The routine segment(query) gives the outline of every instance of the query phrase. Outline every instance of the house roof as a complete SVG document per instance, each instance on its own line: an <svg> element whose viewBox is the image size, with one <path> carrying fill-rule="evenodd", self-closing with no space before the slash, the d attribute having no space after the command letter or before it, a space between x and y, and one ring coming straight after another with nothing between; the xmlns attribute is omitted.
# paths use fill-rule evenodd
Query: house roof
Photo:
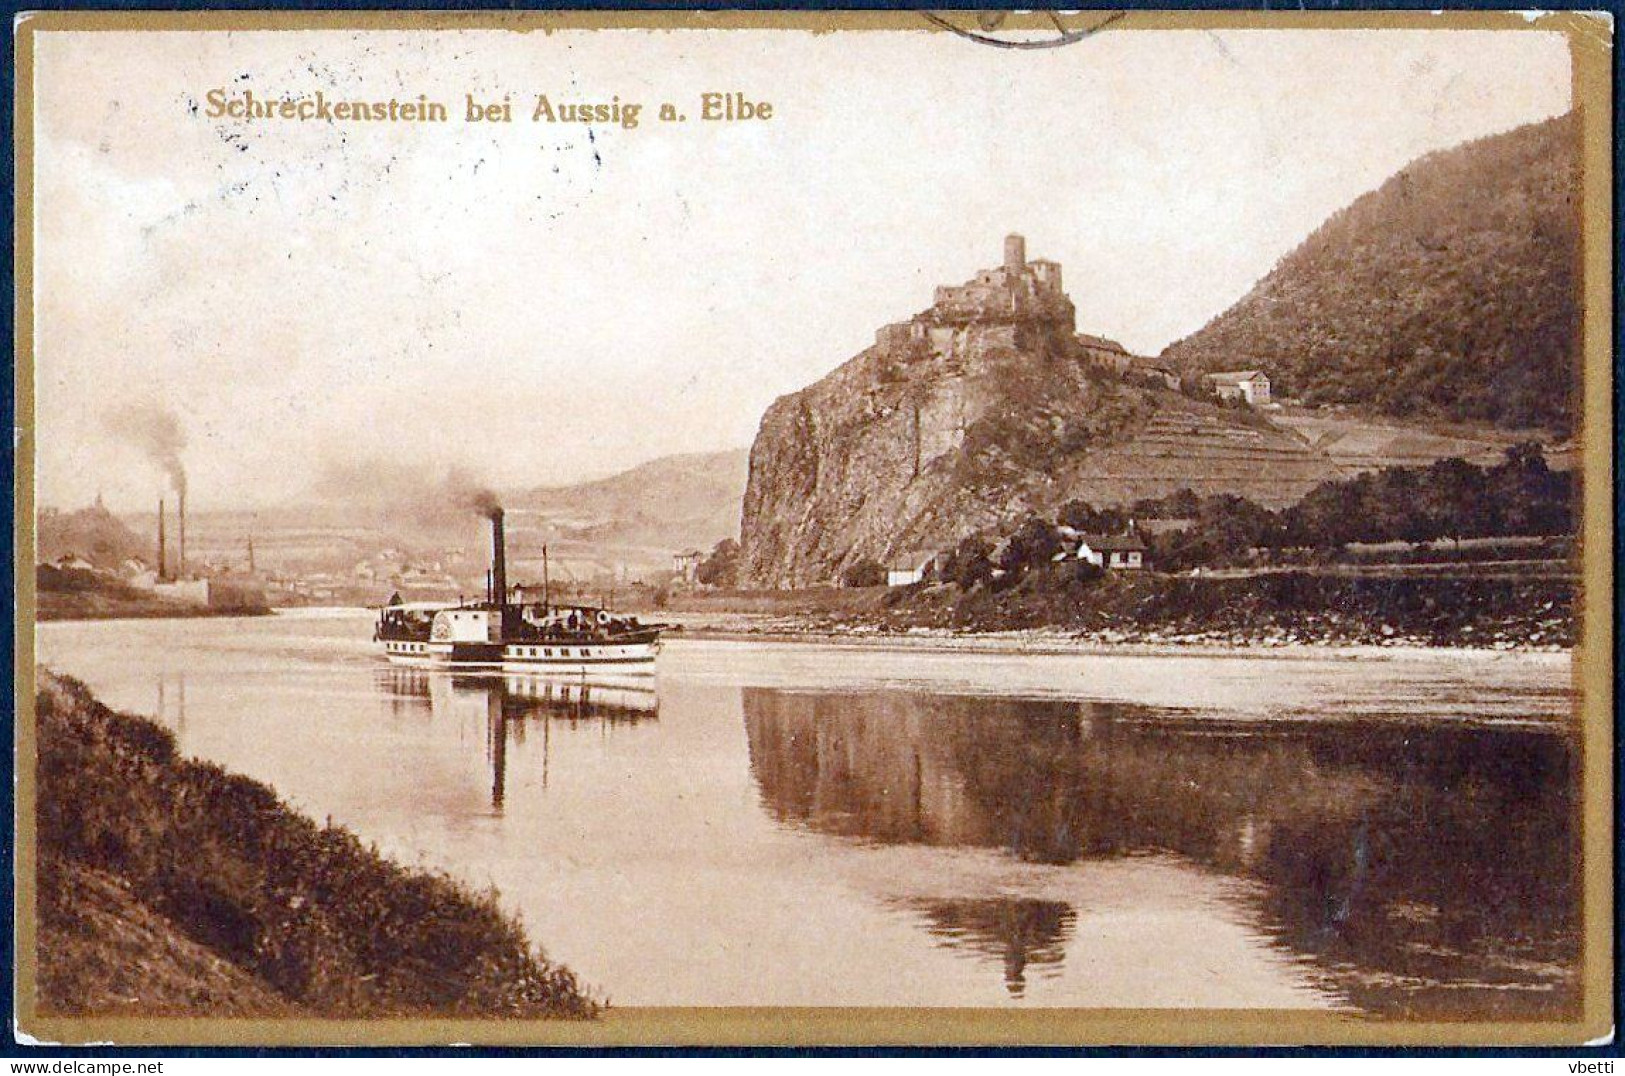
<svg viewBox="0 0 1625 1076"><path fill-rule="evenodd" d="M1206 375L1207 379L1211 381L1233 384L1260 379L1268 380L1266 375L1260 370L1244 370L1242 371L1214 372Z"/></svg>
<svg viewBox="0 0 1625 1076"><path fill-rule="evenodd" d="M1115 353L1128 354L1127 350L1118 342L1106 338L1084 333L1076 333L1076 338L1078 342L1086 347L1114 352Z"/></svg>
<svg viewBox="0 0 1625 1076"><path fill-rule="evenodd" d="M1086 544L1093 550L1102 552L1119 551L1143 551L1147 548L1143 540L1137 535L1082 535L1079 543Z"/></svg>

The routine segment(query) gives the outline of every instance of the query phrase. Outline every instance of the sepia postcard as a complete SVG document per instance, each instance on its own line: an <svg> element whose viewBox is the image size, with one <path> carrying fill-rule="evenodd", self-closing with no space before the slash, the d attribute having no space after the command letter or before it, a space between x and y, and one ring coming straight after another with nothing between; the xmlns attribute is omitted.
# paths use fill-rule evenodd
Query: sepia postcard
<svg viewBox="0 0 1625 1076"><path fill-rule="evenodd" d="M1124 12L39 12L17 20L16 1027L20 1042L203 1045L1586 1045L1613 1034L1612 17L1606 13Z"/></svg>

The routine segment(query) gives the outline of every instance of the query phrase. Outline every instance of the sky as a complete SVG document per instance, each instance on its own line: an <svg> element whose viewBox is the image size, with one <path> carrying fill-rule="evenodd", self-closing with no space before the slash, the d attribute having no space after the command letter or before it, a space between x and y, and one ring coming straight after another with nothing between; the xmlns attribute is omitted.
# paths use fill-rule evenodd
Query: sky
<svg viewBox="0 0 1625 1076"><path fill-rule="evenodd" d="M505 489L598 477L668 453L747 447L768 404L826 374L872 342L875 329L929 307L933 288L999 263L1003 234L1024 233L1030 257L1060 261L1080 327L1150 355L1222 312L1328 216L1424 153L1568 111L1571 93L1567 44L1559 33L1385 30L1107 31L1066 49L1005 51L930 32L347 30L315 32L49 32L38 35L35 141L37 502L145 509L168 482L118 417L166 409L179 425L193 509L257 507L335 491L333 477L377 461L421 467L427 481L453 465ZM329 124L209 118L208 92L444 101L447 124ZM736 91L774 106L771 121L658 123L659 101L693 112L703 91ZM639 127L530 122L538 93L554 102L644 102ZM514 103L510 124L464 123L467 96Z"/></svg>

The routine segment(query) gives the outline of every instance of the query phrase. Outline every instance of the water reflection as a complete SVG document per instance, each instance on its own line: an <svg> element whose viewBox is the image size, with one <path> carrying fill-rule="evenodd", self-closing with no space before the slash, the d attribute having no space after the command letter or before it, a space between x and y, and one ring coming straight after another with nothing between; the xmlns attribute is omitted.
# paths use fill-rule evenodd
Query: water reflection
<svg viewBox="0 0 1625 1076"><path fill-rule="evenodd" d="M1010 996L1020 998L1025 994L1029 969L1039 974L1057 975L1076 919L1075 910L1063 901L999 897L984 899L944 899L907 901L904 906L918 913L925 922L928 933L945 945L1002 963L1005 987Z"/></svg>
<svg viewBox="0 0 1625 1076"><path fill-rule="evenodd" d="M186 733L186 676L184 672L159 671L156 675L156 704L154 712L161 723L168 725L180 736Z"/></svg>
<svg viewBox="0 0 1625 1076"><path fill-rule="evenodd" d="M396 717L427 702L431 715L455 723L471 716L484 725L486 757L491 771L491 807L500 815L506 799L508 753L511 745L521 745L538 729L541 736L541 780L544 791L550 778L552 722L557 721L570 730L596 725L604 730L658 719L658 698L651 682L630 678L568 676L551 678L535 675L466 675L392 666L379 671L379 685Z"/></svg>
<svg viewBox="0 0 1625 1076"><path fill-rule="evenodd" d="M1571 1011L1576 1002L1579 918L1574 751L1566 737L1551 731L1334 722L1252 725L1127 705L928 695L904 692L808 693L746 688L743 697L750 761L766 810L785 824L875 842L998 848L1021 860L1054 865L1144 854L1170 854L1248 884L1236 888L1252 931L1302 961L1315 980L1366 1011L1420 1016L1531 1017ZM1064 905L1011 901L992 893L986 900L915 901L908 907L937 940L1002 966L1011 993L1024 989L1025 968L1060 963L1073 911Z"/></svg>

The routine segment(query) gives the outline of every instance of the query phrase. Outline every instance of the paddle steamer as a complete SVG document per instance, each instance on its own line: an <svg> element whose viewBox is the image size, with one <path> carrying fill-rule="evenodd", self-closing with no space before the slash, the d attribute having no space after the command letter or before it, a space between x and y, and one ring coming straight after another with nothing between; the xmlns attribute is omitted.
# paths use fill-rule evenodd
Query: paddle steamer
<svg viewBox="0 0 1625 1076"><path fill-rule="evenodd" d="M379 609L374 635L391 663L472 671L527 671L652 674L664 625L640 623L636 617L617 615L602 607L554 604L547 600L531 603L512 601L506 579L503 511L498 507L491 511L493 547L490 591L484 601L455 603L401 602L398 597Z"/></svg>

